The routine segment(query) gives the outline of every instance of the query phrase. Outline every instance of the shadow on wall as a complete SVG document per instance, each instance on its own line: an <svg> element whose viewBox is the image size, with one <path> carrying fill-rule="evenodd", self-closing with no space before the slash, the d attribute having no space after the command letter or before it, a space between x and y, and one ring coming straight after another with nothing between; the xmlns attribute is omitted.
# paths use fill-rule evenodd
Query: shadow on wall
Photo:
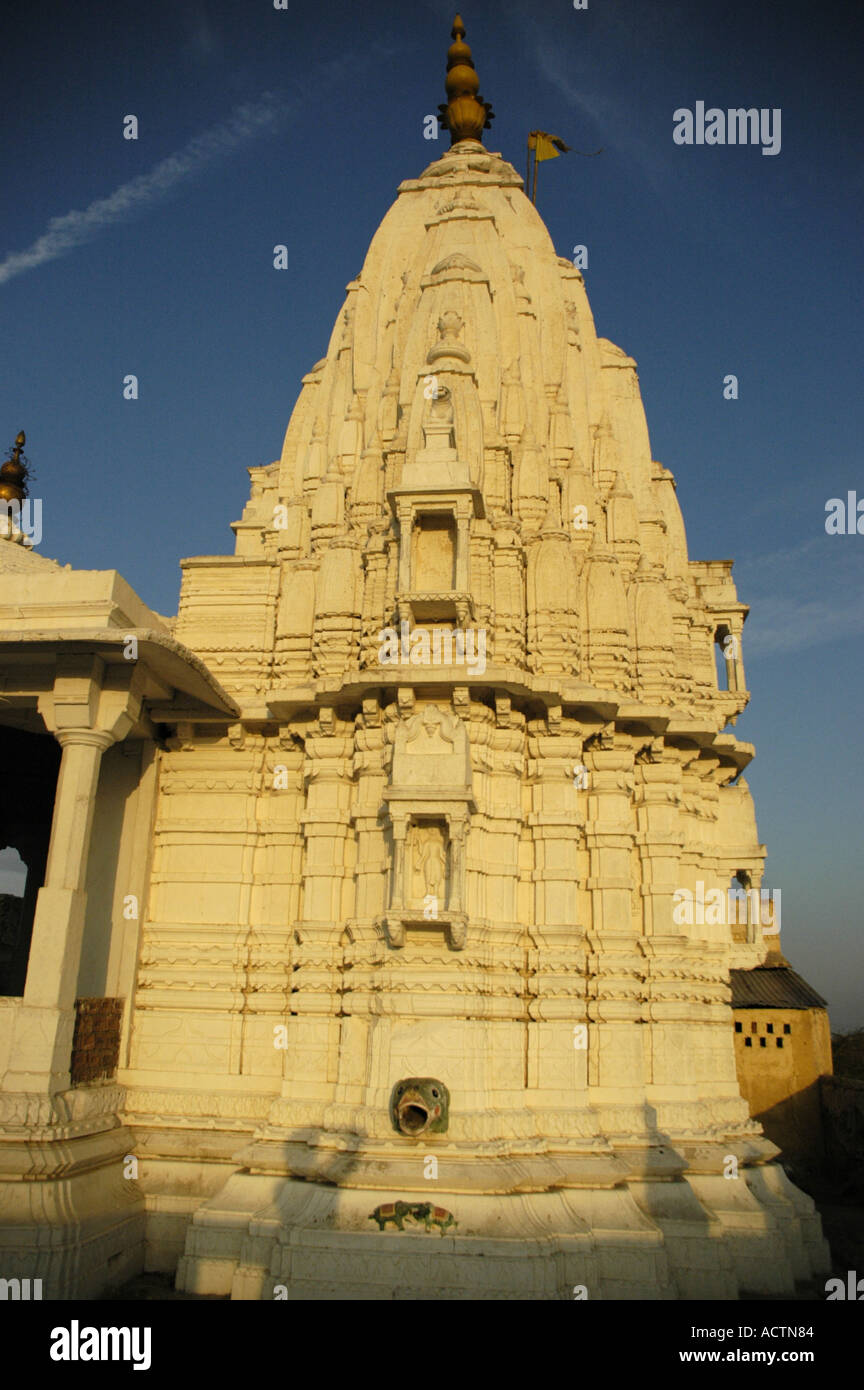
<svg viewBox="0 0 864 1390"><path fill-rule="evenodd" d="M864 1080L825 1075L752 1117L762 1125L767 1137L780 1148L782 1164L791 1180L809 1192L831 1193L836 1197L864 1201Z"/></svg>
<svg viewBox="0 0 864 1390"><path fill-rule="evenodd" d="M820 1092L824 1139L826 1177L842 1196L856 1197L864 1203L864 1080L833 1075L821 1078Z"/></svg>
<svg viewBox="0 0 864 1390"><path fill-rule="evenodd" d="M752 1118L761 1124L768 1139L780 1148L783 1165L792 1181L803 1184L806 1189L815 1182L824 1182L826 1161L820 1082L831 1077L818 1079L760 1112L752 1114Z"/></svg>

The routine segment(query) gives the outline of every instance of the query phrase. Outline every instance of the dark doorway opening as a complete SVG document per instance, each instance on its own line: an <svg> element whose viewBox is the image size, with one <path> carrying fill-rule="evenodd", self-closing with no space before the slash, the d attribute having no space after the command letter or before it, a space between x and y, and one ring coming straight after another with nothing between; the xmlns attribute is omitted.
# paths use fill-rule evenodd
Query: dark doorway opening
<svg viewBox="0 0 864 1390"><path fill-rule="evenodd" d="M0 726L0 765L3 781L3 793L0 805L0 996L22 997L26 980L37 894L44 883L61 751L59 744L51 736Z"/></svg>

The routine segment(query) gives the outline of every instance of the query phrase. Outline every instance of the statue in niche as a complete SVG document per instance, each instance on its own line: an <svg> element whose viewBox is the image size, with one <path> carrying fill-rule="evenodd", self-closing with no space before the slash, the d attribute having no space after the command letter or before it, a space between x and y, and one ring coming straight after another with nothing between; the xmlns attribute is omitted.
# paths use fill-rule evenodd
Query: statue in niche
<svg viewBox="0 0 864 1390"><path fill-rule="evenodd" d="M446 903L447 871L447 846L445 828L437 824L413 826L412 843L412 862L414 897L418 899L431 896L442 909ZM421 892L416 891L419 884Z"/></svg>

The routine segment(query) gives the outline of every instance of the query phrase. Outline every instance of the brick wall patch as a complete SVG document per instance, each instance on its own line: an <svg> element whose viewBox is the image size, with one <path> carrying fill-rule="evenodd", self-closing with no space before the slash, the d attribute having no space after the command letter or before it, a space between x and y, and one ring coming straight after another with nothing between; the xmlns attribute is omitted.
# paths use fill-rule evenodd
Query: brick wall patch
<svg viewBox="0 0 864 1390"><path fill-rule="evenodd" d="M116 998L86 998L76 1000L76 1012L71 1063L71 1084L75 1086L114 1076L118 1064L123 1000Z"/></svg>

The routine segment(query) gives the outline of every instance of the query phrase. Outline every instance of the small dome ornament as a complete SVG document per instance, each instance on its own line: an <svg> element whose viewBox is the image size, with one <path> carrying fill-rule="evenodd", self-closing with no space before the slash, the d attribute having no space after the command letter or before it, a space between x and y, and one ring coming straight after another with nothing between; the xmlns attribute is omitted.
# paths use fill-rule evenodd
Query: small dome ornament
<svg viewBox="0 0 864 1390"><path fill-rule="evenodd" d="M449 308L439 319L437 326L439 337L438 342L429 350L426 360L429 365L441 358L448 357L456 358L466 363L471 360L471 353L457 340L464 326L464 321L459 313Z"/></svg>
<svg viewBox="0 0 864 1390"><path fill-rule="evenodd" d="M445 83L448 102L439 106L439 118L443 127L451 132L451 147L463 140L481 140L483 129L489 129L494 115L492 106L479 95L479 79L473 63L470 48L464 41L466 31L461 16L456 14L450 36L454 41L448 51L447 77Z"/></svg>
<svg viewBox="0 0 864 1390"><path fill-rule="evenodd" d="M27 486L29 475L28 462L22 451L26 440L25 432L19 431L13 447L7 459L0 467L0 500L7 501L22 502L27 496Z"/></svg>

